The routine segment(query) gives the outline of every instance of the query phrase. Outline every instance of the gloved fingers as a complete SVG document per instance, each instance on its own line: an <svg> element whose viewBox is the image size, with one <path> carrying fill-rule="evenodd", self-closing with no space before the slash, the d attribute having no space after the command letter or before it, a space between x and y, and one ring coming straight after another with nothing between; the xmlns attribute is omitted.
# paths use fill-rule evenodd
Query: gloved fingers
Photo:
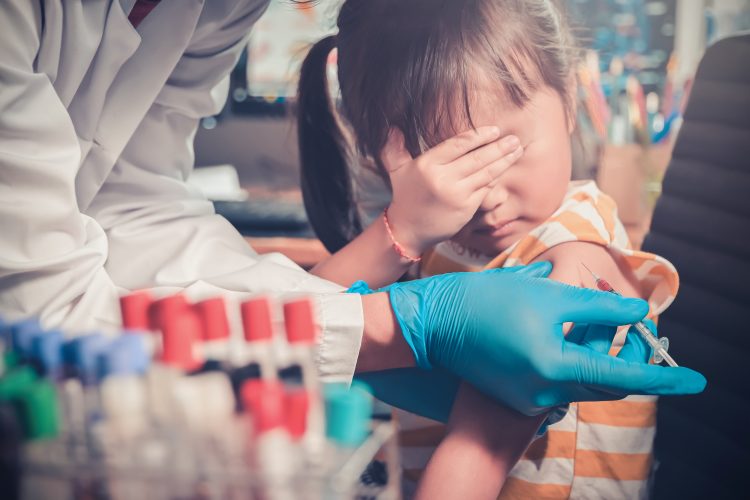
<svg viewBox="0 0 750 500"><path fill-rule="evenodd" d="M590 326L591 325L585 324L574 324L572 329L565 336L565 341L577 344L581 344L584 340Z"/></svg>
<svg viewBox="0 0 750 500"><path fill-rule="evenodd" d="M617 357L627 361L647 363L651 358L653 354L653 350L648 344L632 326L628 332L625 342ZM655 324L650 319L645 319L644 322L654 333L658 333Z"/></svg>
<svg viewBox="0 0 750 500"><path fill-rule="evenodd" d="M500 272L512 272L518 275L534 278L544 278L548 277L552 270L552 264L547 261L542 261L526 265L517 266L506 268L500 268L483 271L487 273Z"/></svg>
<svg viewBox="0 0 750 500"><path fill-rule="evenodd" d="M440 369L424 370L417 368L403 368L370 372L356 373L355 378L368 384L372 390L374 396L388 404L431 419L447 423L460 382L459 378L451 373Z"/></svg>
<svg viewBox="0 0 750 500"><path fill-rule="evenodd" d="M623 399L629 394L606 391L583 386L579 386L575 392L575 400L570 402L589 402L614 401Z"/></svg>
<svg viewBox="0 0 750 500"><path fill-rule="evenodd" d="M645 317L648 312L648 304L641 299L625 298L615 294L588 289L575 287L551 281L548 285L558 292L547 297L549 306L553 308L554 319L560 323L567 322L597 324L616 326L635 323Z"/></svg>
<svg viewBox="0 0 750 500"><path fill-rule="evenodd" d="M702 392L706 384L706 378L700 373L685 367L665 367L630 361L616 357L600 354L588 348L567 342L563 351L565 371L572 381L603 391L618 394L640 394L663 395L694 394Z"/></svg>
<svg viewBox="0 0 750 500"><path fill-rule="evenodd" d="M597 352L604 354L608 353L612 345L612 343L617 331L616 327L612 326L592 324L576 324L568 335L566 336L565 341L574 343L586 347L590 348Z"/></svg>

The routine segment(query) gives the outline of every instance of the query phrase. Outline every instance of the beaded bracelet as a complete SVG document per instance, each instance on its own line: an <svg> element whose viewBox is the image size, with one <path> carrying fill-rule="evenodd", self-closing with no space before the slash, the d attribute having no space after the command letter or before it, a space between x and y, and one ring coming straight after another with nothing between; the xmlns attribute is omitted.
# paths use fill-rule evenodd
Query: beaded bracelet
<svg viewBox="0 0 750 500"><path fill-rule="evenodd" d="M421 261L421 257L413 257L407 253L402 245L396 240L394 236L389 222L387 208L383 212L383 218L386 229L390 239L392 243L392 247L399 256L407 260L411 263L417 263Z"/></svg>

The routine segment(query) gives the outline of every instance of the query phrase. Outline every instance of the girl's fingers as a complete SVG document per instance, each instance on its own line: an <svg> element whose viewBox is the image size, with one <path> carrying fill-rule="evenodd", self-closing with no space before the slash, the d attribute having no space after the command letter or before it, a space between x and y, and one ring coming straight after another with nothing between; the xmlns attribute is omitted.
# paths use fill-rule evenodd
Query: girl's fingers
<svg viewBox="0 0 750 500"><path fill-rule="evenodd" d="M479 147L471 151L450 164L451 172L455 172L455 175L461 178L467 177L479 171L488 166L505 158L510 154L514 153L521 147L519 139L512 135Z"/></svg>
<svg viewBox="0 0 750 500"><path fill-rule="evenodd" d="M381 152L381 160L389 173L398 169L412 160L410 153L405 149L405 142L403 134L398 128L392 127L389 131L388 138L386 144Z"/></svg>
<svg viewBox="0 0 750 500"><path fill-rule="evenodd" d="M430 162L438 164L445 164L450 163L480 147L490 143L498 139L500 135L499 129L494 126L486 126L464 132L444 141L428 151L425 155L429 156Z"/></svg>
<svg viewBox="0 0 750 500"><path fill-rule="evenodd" d="M501 175L521 157L523 153L523 146L518 146L513 151L481 167L471 174L467 176L465 180L472 191L482 190L484 188L491 188L499 176Z"/></svg>

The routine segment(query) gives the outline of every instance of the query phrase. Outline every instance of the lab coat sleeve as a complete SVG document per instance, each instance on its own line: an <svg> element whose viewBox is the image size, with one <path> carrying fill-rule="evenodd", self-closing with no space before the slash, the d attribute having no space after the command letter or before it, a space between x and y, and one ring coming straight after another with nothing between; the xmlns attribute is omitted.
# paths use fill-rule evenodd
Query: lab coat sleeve
<svg viewBox="0 0 750 500"><path fill-rule="evenodd" d="M127 290L147 288L185 289L190 296L199 297L221 294L237 301L254 292L281 294L310 294L317 299L320 340L316 354L321 376L328 381L351 381L364 329L360 296L345 293L341 287L309 275L280 253L260 257L224 218L214 214L212 205L185 183L193 167L194 159L192 143L200 118L218 113L225 101L228 89L228 74L246 43L252 25L262 12L265 2L237 2L248 6L227 15L225 22L202 23L213 28L206 32L196 31L188 48L127 145L88 211L107 233L109 252L105 268L116 285Z"/></svg>

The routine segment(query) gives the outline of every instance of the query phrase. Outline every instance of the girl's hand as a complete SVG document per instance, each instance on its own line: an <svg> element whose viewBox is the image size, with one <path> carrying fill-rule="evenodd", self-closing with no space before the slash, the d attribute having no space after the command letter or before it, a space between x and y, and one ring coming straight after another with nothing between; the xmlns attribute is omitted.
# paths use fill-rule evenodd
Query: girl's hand
<svg viewBox="0 0 750 500"><path fill-rule="evenodd" d="M459 134L445 141L414 159L405 148L403 134L397 129L391 129L387 143L380 156L389 174L393 192L393 200L387 212L395 239L413 255L419 255L439 242L451 238L473 217L494 181L522 155L523 149L518 138L512 135L501 138L498 127L487 126Z"/></svg>

